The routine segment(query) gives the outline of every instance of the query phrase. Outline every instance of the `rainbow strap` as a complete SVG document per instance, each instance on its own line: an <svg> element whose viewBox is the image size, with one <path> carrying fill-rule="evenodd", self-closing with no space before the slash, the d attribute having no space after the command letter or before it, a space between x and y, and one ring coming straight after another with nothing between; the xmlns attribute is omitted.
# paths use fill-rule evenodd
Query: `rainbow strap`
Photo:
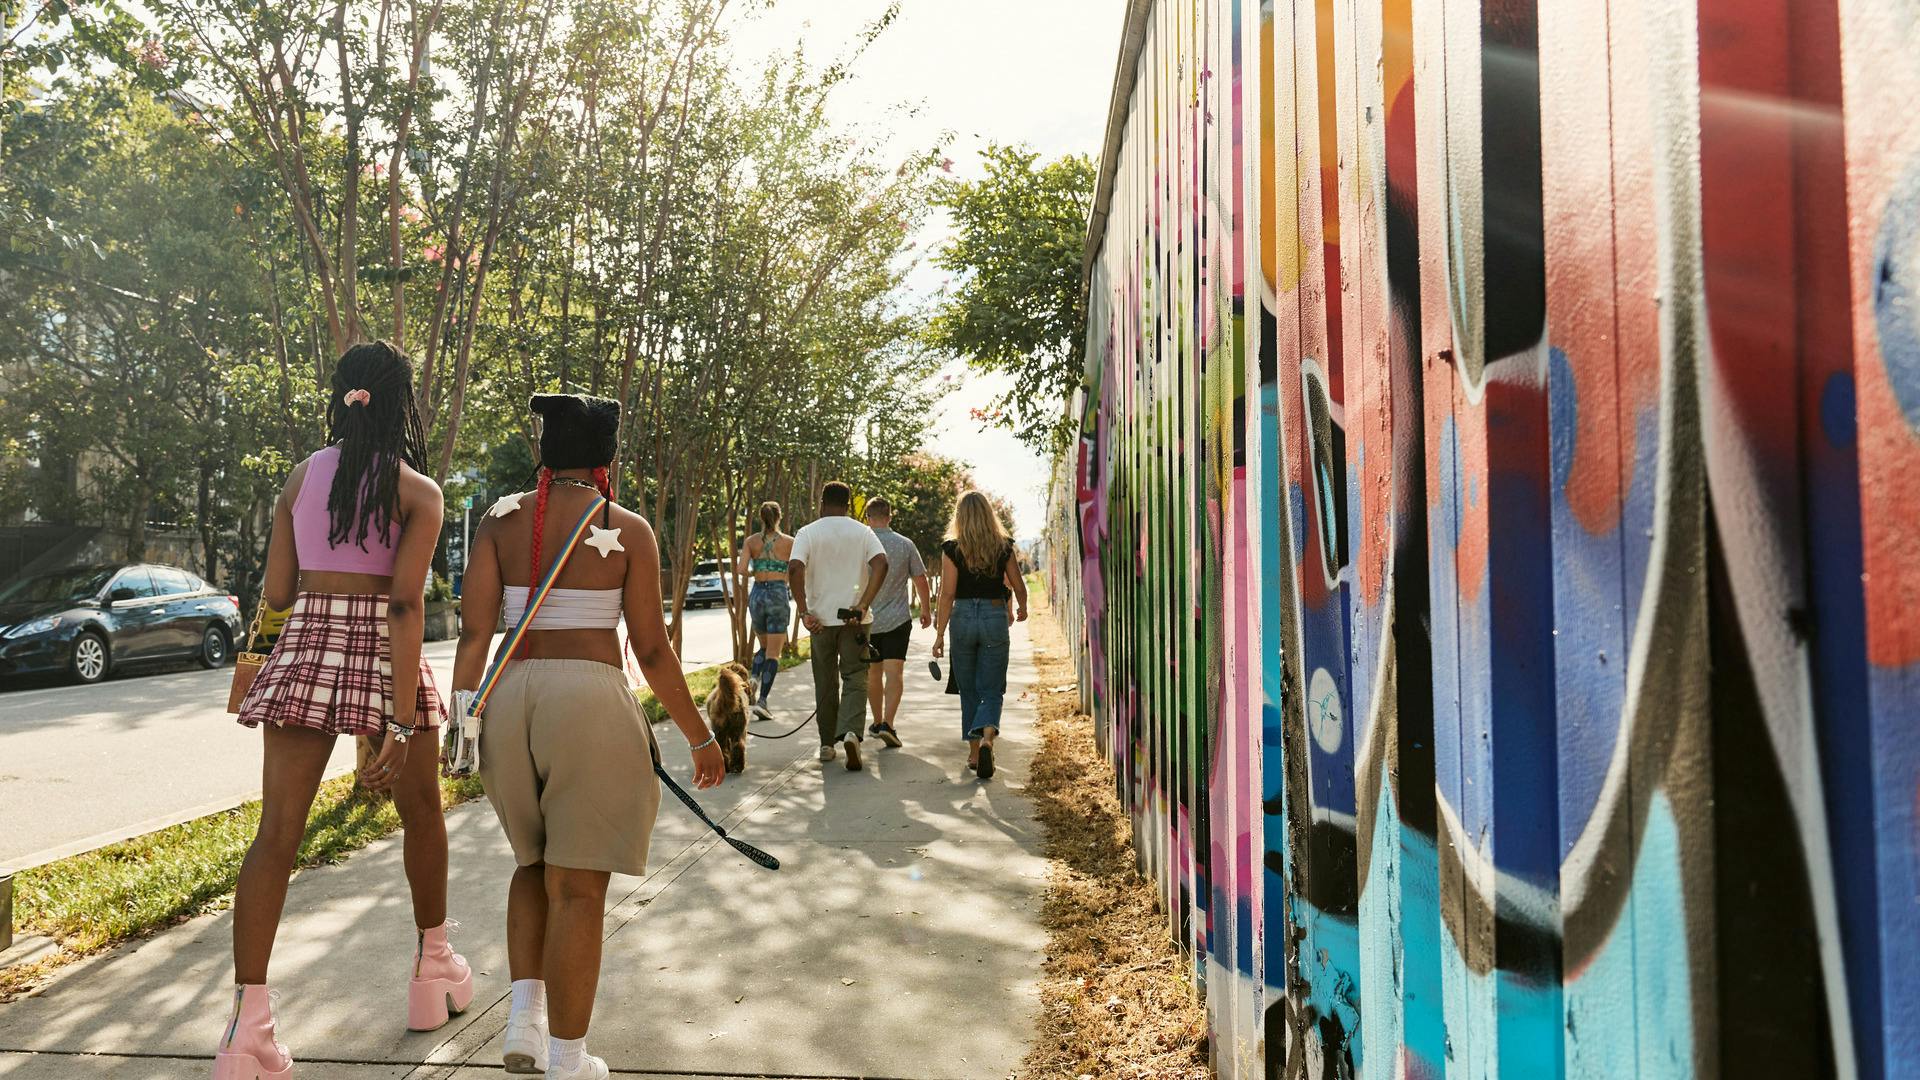
<svg viewBox="0 0 1920 1080"><path fill-rule="evenodd" d="M483 715L487 699L503 674L506 664L516 653L528 629L579 541L587 531L593 518L607 503L608 499L596 493L592 503L571 531L554 561L536 588L530 593L525 611L517 624L510 629L503 644L477 690L469 711L471 715Z"/></svg>

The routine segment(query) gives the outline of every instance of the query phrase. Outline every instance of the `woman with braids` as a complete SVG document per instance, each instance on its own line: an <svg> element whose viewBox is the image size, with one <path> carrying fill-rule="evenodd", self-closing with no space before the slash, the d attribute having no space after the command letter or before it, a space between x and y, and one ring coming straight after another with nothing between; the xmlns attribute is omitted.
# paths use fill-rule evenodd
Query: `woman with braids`
<svg viewBox="0 0 1920 1080"><path fill-rule="evenodd" d="M277 1040L266 980L269 958L308 814L338 736L380 739L380 752L359 774L364 787L390 792L405 829L404 858L414 916L406 1023L413 1030L433 1030L472 1001L472 973L446 940L447 842L439 786L436 729L444 717L442 705L421 655L425 585L443 516L442 494L422 471L424 444L409 357L390 344L378 342L350 347L333 372L328 408L329 445L295 466L277 502L265 576L264 601L270 607L292 609L275 648L241 701L239 723L264 729L262 817L240 873L234 906L235 1003L216 1052L215 1080L283 1079L292 1075L292 1058Z"/></svg>
<svg viewBox="0 0 1920 1080"><path fill-rule="evenodd" d="M478 689L488 666L487 650L497 617L518 625L535 587L563 553L569 556L486 702L479 754L481 778L518 863L509 886L507 932L512 994L502 1053L507 1072L602 1080L610 1075L605 1061L584 1052L600 967L605 897L611 873L643 876L660 793L651 728L627 684L617 629L624 618L634 656L651 689L693 749L694 780L701 789L724 779L723 754L692 699L662 618L659 550L647 520L611 502L607 470L618 448L619 405L602 397L535 395L530 408L542 418L537 489L496 501L477 530L463 588L464 623L453 683L460 690ZM590 519L584 517L604 495L608 499Z"/></svg>
<svg viewBox="0 0 1920 1080"><path fill-rule="evenodd" d="M755 653L753 674L759 685L754 711L763 718L772 718L767 702L780 668L780 659L788 636L792 615L792 594L789 583L787 564L796 538L781 531L782 509L779 503L767 500L758 508L763 530L744 541L736 558L737 569L742 573L751 572L754 578L747 603L753 631L760 641Z"/></svg>

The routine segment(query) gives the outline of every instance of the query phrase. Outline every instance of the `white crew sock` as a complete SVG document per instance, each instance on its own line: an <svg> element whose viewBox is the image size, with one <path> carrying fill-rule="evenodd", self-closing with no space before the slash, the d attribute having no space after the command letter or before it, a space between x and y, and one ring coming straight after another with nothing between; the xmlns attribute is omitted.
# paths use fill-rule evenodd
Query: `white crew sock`
<svg viewBox="0 0 1920 1080"><path fill-rule="evenodd" d="M571 1072L578 1069L584 1056L585 1038L573 1039L563 1039L556 1037L549 1037L549 1068Z"/></svg>
<svg viewBox="0 0 1920 1080"><path fill-rule="evenodd" d="M536 979L513 980L511 990L510 1020L524 1023L537 1024L544 1022L547 1014L546 994L544 981Z"/></svg>

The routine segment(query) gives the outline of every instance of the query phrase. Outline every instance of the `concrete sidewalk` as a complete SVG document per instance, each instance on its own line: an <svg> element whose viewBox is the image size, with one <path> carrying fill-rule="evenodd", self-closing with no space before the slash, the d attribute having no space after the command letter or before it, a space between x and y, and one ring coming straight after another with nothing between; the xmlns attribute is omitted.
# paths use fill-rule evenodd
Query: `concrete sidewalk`
<svg viewBox="0 0 1920 1080"><path fill-rule="evenodd" d="M770 874L741 858L665 794L647 878L616 877L610 892L601 988L588 1045L624 1076L969 1079L1007 1077L1031 1040L1045 934L1037 924L1045 873L1038 826L1022 790L1034 740L1030 641L1016 626L999 775L983 785L966 772L956 698L944 695L925 670L931 633L917 631L900 725L907 746L891 751L868 739L864 773L819 763L812 727L783 741L750 740L748 771L700 799L727 829L780 857L784 869ZM335 865L297 876L273 957L280 1031L307 1077L497 1077L508 986L503 939L506 880L513 860L488 805L480 801L449 812L451 913L464 924L454 938L475 968L479 993L469 1011L431 1035L404 1031L405 985L413 940L398 835ZM36 997L0 1007L0 1077L153 1079L204 1076L230 1001L230 915L201 917L151 939L70 968ZM777 720L754 728L784 732L813 708L806 666L783 672L773 698ZM686 746L670 728L661 729L663 748L675 777L687 776Z"/></svg>

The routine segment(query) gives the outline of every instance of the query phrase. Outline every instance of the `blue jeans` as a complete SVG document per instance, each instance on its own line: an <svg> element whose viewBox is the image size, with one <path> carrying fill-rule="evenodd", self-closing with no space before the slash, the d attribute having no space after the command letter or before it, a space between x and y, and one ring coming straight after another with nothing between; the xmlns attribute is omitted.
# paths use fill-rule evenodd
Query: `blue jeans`
<svg viewBox="0 0 1920 1080"><path fill-rule="evenodd" d="M979 599L959 599L954 602L950 623L952 646L951 660L962 705L961 729L963 739L977 739L986 728L998 731L1006 688L1009 653L1008 609L1005 603Z"/></svg>

